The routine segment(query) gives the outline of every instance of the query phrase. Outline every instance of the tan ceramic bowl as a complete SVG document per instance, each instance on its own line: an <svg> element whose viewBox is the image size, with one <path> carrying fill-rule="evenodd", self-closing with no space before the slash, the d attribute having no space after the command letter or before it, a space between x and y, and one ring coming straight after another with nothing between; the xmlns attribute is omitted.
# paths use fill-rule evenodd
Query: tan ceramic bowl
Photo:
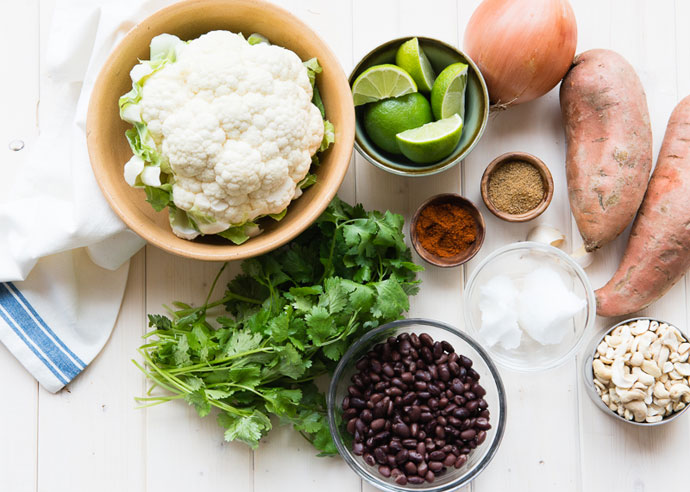
<svg viewBox="0 0 690 492"><path fill-rule="evenodd" d="M105 63L96 81L88 109L87 128L88 149L93 170L100 187L111 207L131 229L152 244L177 255L211 261L237 260L265 253L291 240L315 221L335 195L347 171L353 147L355 115L348 81L335 55L315 33L301 21L283 9L259 0L186 0L160 10L134 27L114 50ZM161 33L172 33L183 39L193 39L207 32L219 29L242 32L246 35L256 32L263 34L274 44L290 49L304 60L317 56L324 72L318 76L318 84L329 120L335 125L336 142L326 154L317 172L317 183L305 191L304 195L291 204L285 217L279 223L269 219L262 222L263 233L238 246L220 238L212 236L190 241L176 237L170 229L167 210L157 213L145 200L145 191L129 187L123 177L123 167L132 155L124 132L130 125L119 118L118 98L131 89L130 70L141 59L148 59L150 39Z"/></svg>

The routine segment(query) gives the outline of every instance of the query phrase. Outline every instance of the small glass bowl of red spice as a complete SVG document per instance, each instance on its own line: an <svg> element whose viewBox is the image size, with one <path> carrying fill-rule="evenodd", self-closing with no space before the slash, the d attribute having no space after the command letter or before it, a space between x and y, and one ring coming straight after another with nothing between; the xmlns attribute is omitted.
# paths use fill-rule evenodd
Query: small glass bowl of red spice
<svg viewBox="0 0 690 492"><path fill-rule="evenodd" d="M553 196L554 188L552 176L547 166L538 158L530 154L521 152L509 152L496 158L487 166L481 181L481 196L487 208L498 218L511 222L523 222L531 220L542 214L548 207Z"/></svg>
<svg viewBox="0 0 690 492"><path fill-rule="evenodd" d="M410 235L413 246L421 258L430 264L441 267L454 267L462 264L474 257L481 247L485 236L485 225L484 220L479 210L472 202L457 194L447 193L433 196L420 205L413 217L410 224Z"/></svg>

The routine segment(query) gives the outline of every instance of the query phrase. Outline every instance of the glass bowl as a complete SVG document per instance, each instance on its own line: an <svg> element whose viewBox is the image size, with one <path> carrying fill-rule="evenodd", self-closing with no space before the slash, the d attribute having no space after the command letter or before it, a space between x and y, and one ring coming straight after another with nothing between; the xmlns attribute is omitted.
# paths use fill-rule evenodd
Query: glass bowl
<svg viewBox="0 0 690 492"><path fill-rule="evenodd" d="M592 287L583 269L567 254L555 247L535 242L520 242L505 246L491 253L472 272L467 283L464 299L464 316L467 329L472 333L498 363L511 369L522 371L541 371L559 366L574 355L583 339L584 334L592 329L596 315L596 302ZM548 266L555 270L578 297L586 299L586 308L574 316L570 322L572 324L561 343L544 346L523 333L519 347L512 349L505 349L500 343L490 347L480 332L482 319L479 307L480 289L488 280L500 274L519 280L539 266Z"/></svg>
<svg viewBox="0 0 690 492"><path fill-rule="evenodd" d="M454 490L468 483L486 468L498 449L505 429L506 415L506 403L504 387L496 367L489 356L479 344L467 335L444 323L425 319L407 319L389 323L371 331L354 343L340 361L332 378L327 398L330 431L339 453L350 467L368 483L384 491L396 492L415 491L437 492ZM401 333L427 333L436 341L448 341L457 353L469 357L473 362L472 368L480 374L479 382L487 392L483 398L487 401L492 428L488 430L486 440L476 448L470 452L468 460L460 470L450 466L445 473L436 477L435 482L416 485L398 485L390 478L385 478L379 474L377 468L367 465L361 456L354 455L351 449L353 441L352 436L347 432L343 418L342 402L351 384L351 377L358 372L355 366L358 360L377 344Z"/></svg>
<svg viewBox="0 0 690 492"><path fill-rule="evenodd" d="M638 320L645 320L656 321L661 324L664 323L675 327L683 336L686 340L690 340L687 334L676 325L656 318L648 317L635 317L617 323L612 326L603 333L594 335L586 348L582 360L582 366L583 382L587 393L590 398L598 408L608 415L620 421L637 426L644 427L649 427L661 425L671 422L687 411L690 405L686 405L683 409L674 413L658 422L637 422L633 420L628 420L614 412L605 404L597 393L593 382L594 378L592 364L594 356L597 348L604 338L620 325L629 324Z"/></svg>

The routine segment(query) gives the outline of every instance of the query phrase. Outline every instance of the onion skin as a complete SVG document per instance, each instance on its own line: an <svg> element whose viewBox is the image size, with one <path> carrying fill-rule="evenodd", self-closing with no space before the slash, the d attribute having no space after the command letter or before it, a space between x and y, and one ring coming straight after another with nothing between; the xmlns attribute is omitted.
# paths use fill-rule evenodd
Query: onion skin
<svg viewBox="0 0 690 492"><path fill-rule="evenodd" d="M484 0L475 11L469 21L464 35L464 50L478 66L487 84L491 102L497 105L506 106L527 102L545 94L554 88L565 75L573 61L577 43L577 29L574 13L568 0Z"/></svg>

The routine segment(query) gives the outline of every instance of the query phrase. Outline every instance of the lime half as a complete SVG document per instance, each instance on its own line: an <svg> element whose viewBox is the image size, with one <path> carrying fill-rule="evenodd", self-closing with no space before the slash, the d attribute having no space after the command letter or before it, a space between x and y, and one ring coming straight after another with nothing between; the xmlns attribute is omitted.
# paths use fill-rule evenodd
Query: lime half
<svg viewBox="0 0 690 492"><path fill-rule="evenodd" d="M456 114L464 119L465 100L465 96L467 80L468 65L463 63L456 63L448 66L439 74L432 88L431 95L431 100L432 110L436 119L444 119Z"/></svg>
<svg viewBox="0 0 690 492"><path fill-rule="evenodd" d="M396 140L401 151L407 158L416 163L424 164L436 162L450 155L458 145L462 133L463 123L462 119L459 115L455 114L448 118L429 123L417 128L407 130L396 135Z"/></svg>
<svg viewBox="0 0 690 492"><path fill-rule="evenodd" d="M420 46L417 38L415 37L402 44L398 49L396 55L396 64L408 72L412 77L416 83L420 91L425 92L430 92L434 83L435 75L434 71L427 57Z"/></svg>
<svg viewBox="0 0 690 492"><path fill-rule="evenodd" d="M383 64L370 67L359 75L353 83L352 89L354 105L357 106L371 102L393 97L398 97L410 93L417 92L417 86L411 75L399 67L391 64Z"/></svg>

